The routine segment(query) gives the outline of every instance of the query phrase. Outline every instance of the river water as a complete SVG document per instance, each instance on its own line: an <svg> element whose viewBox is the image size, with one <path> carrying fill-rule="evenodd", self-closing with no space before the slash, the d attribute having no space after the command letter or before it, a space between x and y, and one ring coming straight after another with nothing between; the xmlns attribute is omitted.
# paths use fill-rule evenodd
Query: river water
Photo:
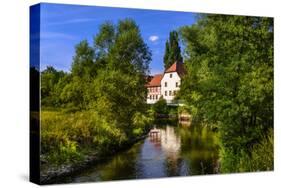
<svg viewBox="0 0 281 188"><path fill-rule="evenodd" d="M156 127L161 131L158 135L153 137L149 136L145 139L135 144L129 149L120 153L119 153L102 163L89 168L79 173L65 179L60 183L73 182L105 181L112 180L139 179L150 178L170 177L175 176L184 176L208 174L212 174L217 172L218 146L216 133L207 129L194 126L188 127L164 125Z"/></svg>

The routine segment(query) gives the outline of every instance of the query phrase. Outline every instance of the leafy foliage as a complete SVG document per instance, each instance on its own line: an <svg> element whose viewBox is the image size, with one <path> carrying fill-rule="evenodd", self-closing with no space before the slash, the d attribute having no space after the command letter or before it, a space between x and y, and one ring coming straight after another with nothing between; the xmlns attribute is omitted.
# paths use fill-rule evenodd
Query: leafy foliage
<svg viewBox="0 0 281 188"><path fill-rule="evenodd" d="M70 114L61 112L49 111L42 111L41 134L41 153L46 156L49 163L54 164L58 164L71 162L83 159L83 154L89 150L97 152L108 152L116 147L120 147L121 144L126 141L125 136L114 124L109 124L105 121L100 118L94 111L85 111L73 113Z"/></svg>
<svg viewBox="0 0 281 188"><path fill-rule="evenodd" d="M41 74L41 92L42 104L46 106L58 106L59 100L59 99L56 92L55 86L59 83L61 79L63 79L66 75L67 74L62 71L58 71L54 68L52 66L48 66Z"/></svg>
<svg viewBox="0 0 281 188"><path fill-rule="evenodd" d="M222 150L220 153L222 159L222 171L225 172L231 173L235 172L264 171L268 171L273 170L274 161L273 158L274 153L273 138L273 130L271 129L270 128L269 132L262 137L260 143L256 144L251 148L250 153L248 153L244 151L242 151L238 153L232 153L233 151L226 150Z"/></svg>
<svg viewBox="0 0 281 188"><path fill-rule="evenodd" d="M198 22L194 25L181 28L181 36L185 42L186 46L187 68L188 72L181 85L181 96L191 108L194 116L211 124L217 124L220 131L223 155L222 156L222 162L234 158L240 161L238 153L243 152L248 155L252 152L252 148L261 142L262 137L273 127L273 22L272 18L216 15L204 15L199 17ZM222 167L223 171L232 171L237 169L228 169L229 165L225 165L228 167ZM266 157L273 158L273 155Z"/></svg>
<svg viewBox="0 0 281 188"><path fill-rule="evenodd" d="M153 106L154 113L159 114L168 114L168 109L166 101L163 97L162 95L160 98Z"/></svg>
<svg viewBox="0 0 281 188"><path fill-rule="evenodd" d="M43 71L41 78L44 84L43 90L42 101L56 100L56 106L51 103L48 106L57 109L61 108L62 113L54 112L44 112L42 115L43 119L42 124L42 153L48 155L50 163L57 163L57 164L75 159L83 154L83 148L86 148L89 144L93 146L92 150L102 154L115 150L132 141L146 132L151 119L147 111L146 100L145 76L148 72L148 67L151 60L151 53L141 36L140 31L136 23L130 19L119 20L117 25L107 22L101 25L99 31L95 37L93 47L89 45L88 41L84 40L75 46L75 53L70 73L61 73L52 68ZM47 106L44 102L43 108ZM54 161L57 157L58 161ZM51 95L48 93L55 93Z"/></svg>

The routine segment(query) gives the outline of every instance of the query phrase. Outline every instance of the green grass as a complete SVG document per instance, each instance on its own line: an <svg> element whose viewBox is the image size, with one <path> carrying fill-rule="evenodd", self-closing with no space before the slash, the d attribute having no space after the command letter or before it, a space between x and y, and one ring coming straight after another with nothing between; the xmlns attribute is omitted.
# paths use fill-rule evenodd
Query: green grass
<svg viewBox="0 0 281 188"><path fill-rule="evenodd" d="M95 155L98 157L114 153L127 144L134 141L131 139L133 139L143 135L148 126L151 122L151 119L140 113L136 113L133 118L132 127L132 132L129 136L124 132L127 132L117 125L116 121L112 120L110 123L100 116L93 110L72 112L68 112L65 110L48 109L41 111L41 159L43 166L54 166L58 167L64 164L71 164L76 163L85 159L85 156L91 155Z"/></svg>
<svg viewBox="0 0 281 188"><path fill-rule="evenodd" d="M226 150L221 149L223 150L220 151L221 159L221 171L222 173L245 172L268 171L273 170L274 166L274 147L273 130L271 129L268 133L263 136L260 142L260 143L255 144L252 148L249 148L249 151L242 151L239 153L232 153Z"/></svg>
<svg viewBox="0 0 281 188"><path fill-rule="evenodd" d="M111 150L114 147L119 147L122 143L126 141L126 137L122 131L113 124L109 124L98 117L96 113L91 111L87 111L72 113L66 113L54 111L43 111L41 114L41 155L46 159L48 164L57 165L83 160L85 154L90 152L99 153L104 153Z"/></svg>

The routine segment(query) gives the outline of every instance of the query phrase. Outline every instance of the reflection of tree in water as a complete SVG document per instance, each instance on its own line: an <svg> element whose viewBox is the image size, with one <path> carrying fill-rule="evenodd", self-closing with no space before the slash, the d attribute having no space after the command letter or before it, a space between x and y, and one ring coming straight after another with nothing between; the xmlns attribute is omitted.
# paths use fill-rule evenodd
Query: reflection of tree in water
<svg viewBox="0 0 281 188"><path fill-rule="evenodd" d="M139 155L140 150L140 146L144 143L142 142L136 144L131 148L116 155L107 157L105 155L105 160L109 160L108 161L107 163L101 163L97 165L93 165L93 168L89 168L89 169L84 171L81 175L71 181L78 182L99 181L112 180L133 179L135 179L137 175L137 171L136 167L137 161L137 155Z"/></svg>
<svg viewBox="0 0 281 188"><path fill-rule="evenodd" d="M218 153L218 142L216 133L210 130L206 127L203 127L199 125L192 125L194 126L187 129L179 129L179 133L182 140L181 149L181 153L184 159L188 160L188 170L191 175L202 174L211 174L216 172L214 170L217 165Z"/></svg>
<svg viewBox="0 0 281 188"><path fill-rule="evenodd" d="M150 142L152 142L157 149L162 150L165 155L165 159L164 164L167 177L168 176L172 176L192 174L208 174L215 173L214 169L216 169L218 156L218 146L216 134L207 128L199 126L185 127L187 128L166 126L164 129L160 129L160 135L156 136L150 138Z"/></svg>
<svg viewBox="0 0 281 188"><path fill-rule="evenodd" d="M160 129L160 133L159 135L150 137L150 141L154 144L155 147L162 150L166 157L164 163L166 174L167 176L171 176L182 175L182 167L184 162L181 158L179 152L180 152L181 144L181 140L179 136L175 134L175 128L170 126L166 126L165 129Z"/></svg>
<svg viewBox="0 0 281 188"><path fill-rule="evenodd" d="M199 126L194 125L190 127L163 126L162 128L158 129L160 133L158 136L150 137L134 145L130 149L108 158L108 162L96 165L80 174L76 176L72 182L78 182L108 180L149 178L158 177L181 176L189 175L208 174L214 173L217 164L218 154L218 143L216 134L210 130Z"/></svg>
<svg viewBox="0 0 281 188"><path fill-rule="evenodd" d="M140 150L141 143L136 144L130 149L126 151L122 152L112 158L114 159L104 167L99 177L103 180L109 180L128 179L136 178L137 174L136 166L137 162L137 155L139 154Z"/></svg>

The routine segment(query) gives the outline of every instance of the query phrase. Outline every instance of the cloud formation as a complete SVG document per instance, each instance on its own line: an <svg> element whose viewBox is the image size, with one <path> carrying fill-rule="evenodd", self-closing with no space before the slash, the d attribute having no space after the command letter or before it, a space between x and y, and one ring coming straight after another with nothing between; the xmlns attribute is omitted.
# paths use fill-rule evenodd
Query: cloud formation
<svg viewBox="0 0 281 188"><path fill-rule="evenodd" d="M153 42L157 41L159 38L158 36L154 35L153 35L149 37L149 40Z"/></svg>
<svg viewBox="0 0 281 188"><path fill-rule="evenodd" d="M76 23L80 24L78 23L92 22L101 20L103 19L97 18L82 18L78 19L72 19L63 21L55 22L48 23L47 25L58 25L73 24L78 24Z"/></svg>
<svg viewBox="0 0 281 188"><path fill-rule="evenodd" d="M75 39L75 37L71 35L59 32L41 32L40 39L63 39L68 40Z"/></svg>

